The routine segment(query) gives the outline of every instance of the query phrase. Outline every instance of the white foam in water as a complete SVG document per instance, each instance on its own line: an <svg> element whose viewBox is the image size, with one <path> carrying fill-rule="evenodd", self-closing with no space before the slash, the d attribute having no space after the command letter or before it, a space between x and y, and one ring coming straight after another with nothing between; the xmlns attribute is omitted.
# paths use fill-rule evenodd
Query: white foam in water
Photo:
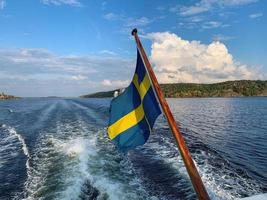
<svg viewBox="0 0 267 200"><path fill-rule="evenodd" d="M94 150L90 148L90 143L94 143L96 141L82 138L75 138L77 139L72 139L66 142L59 145L61 149L65 154L74 159L78 159L78 163L76 165L74 169L77 173L78 170L79 174L74 172L73 173L69 175L68 179L65 181L70 182L71 182L70 186L64 191L62 195L64 199L72 199L77 198L77 194L80 194L83 185L85 181L85 180L89 178L88 167L87 163L90 155L95 155L95 154Z"/></svg>
<svg viewBox="0 0 267 200"><path fill-rule="evenodd" d="M81 190L85 182L89 181L92 186L96 188L100 191L100 196L104 194L108 194L110 200L124 199L125 194L124 193L122 185L120 183L109 180L107 177L90 173L90 169L88 167L88 162L98 159L100 163L102 158L97 155L96 137L90 139L78 138L71 140L59 145L62 149L65 154L72 158L78 158L79 162L78 162L76 167L72 167L75 171L79 170L79 174L74 172L70 176L66 181L71 183L69 187L64 191L62 195L62 199L76 199L81 192Z"/></svg>
<svg viewBox="0 0 267 200"><path fill-rule="evenodd" d="M58 124L56 133L51 133L41 134L36 151L31 158L25 141L21 135L17 133L15 129L6 125L0 126L7 130L11 138L4 138L11 141L15 138L19 141L22 146L23 153L28 157L26 165L28 171L28 179L25 185L26 189L26 199L48 198L47 195L54 194L53 198L60 199L79 199L79 196L83 193L83 189L88 183L99 191L98 199L107 198L112 200L123 199L158 199L155 197L150 197L142 187L142 184L136 176L127 183L121 181L121 178L126 178L128 172L124 173L120 178L116 179L106 171L106 162L109 166L115 158L111 152L105 152L107 155L103 155L99 152L103 147L98 142L98 140L105 140L101 132L95 133L90 131L88 127L80 119L74 123L60 123ZM233 199L238 198L238 189L250 190L250 195L257 193L257 188L253 192L251 183L247 183L247 180L235 174L235 177L228 176L226 171L215 170L207 161L200 166L197 166L204 183L212 199ZM164 138L162 145L155 142L149 143L149 148L155 149L158 156L171 166L179 171L184 177L188 177L187 173L180 156L169 157L168 155L172 150L176 148L175 144L168 139L170 138ZM62 161L62 167L55 177L60 179L59 182L64 185L58 189L49 192L49 194L43 193L49 185L54 183L47 182L48 177L51 176L49 169L59 164ZM194 156L199 160L206 160L205 158L212 156L203 151ZM119 166L120 170L124 168L126 172L132 170L130 164L125 160L126 164ZM224 188L228 184L237 188L232 190L228 190ZM32 159L33 167L29 168L29 159ZM118 167L119 163L115 163L113 167ZM2 160L0 165L5 165ZM242 182L241 186L238 182ZM114 173L121 173L117 171Z"/></svg>
<svg viewBox="0 0 267 200"><path fill-rule="evenodd" d="M30 175L26 183L26 199L34 199L47 197L47 195L55 195L53 198L62 199L79 199L80 195L84 195L86 198L86 191L83 191L89 184L98 191L98 199L106 199L107 197L112 200L123 199L140 199L141 190L136 190L141 187L137 180L132 180L126 185L119 180L115 180L104 171L105 163L110 161L103 160L104 155L99 155L99 150L101 149L101 145L97 144L97 140L101 137L103 139L100 133L95 133L90 130L83 121L80 120L67 122L62 123L58 122L56 133L42 133L39 139L37 147L32 159L33 165ZM59 181L60 186L58 189L50 188L50 181L48 181L48 177L53 180L53 182ZM59 164L61 164L60 170L51 172L50 169ZM130 187L128 184L132 185L132 189L129 193L125 192L125 187ZM49 194L43 191L47 190L50 190Z"/></svg>
<svg viewBox="0 0 267 200"><path fill-rule="evenodd" d="M29 172L28 178L25 184L25 199L30 200L37 199L36 195L38 195L41 190L46 186L44 186L48 174L49 168L52 164L58 164L52 162L52 158L54 158L48 154L54 153L52 152L53 148L51 146L52 143L53 145L53 138L50 137L49 133L46 139L43 135L42 135L38 142L38 146L35 147L36 151L33 153L32 158L32 162L33 164L31 169Z"/></svg>
<svg viewBox="0 0 267 200"><path fill-rule="evenodd" d="M15 129L6 125L0 126L10 135L2 140L0 142L5 142L7 147L11 149L15 146L22 149L14 153L23 152L28 157L26 165L29 171L27 180L25 184L25 198L30 200L41 199L89 199L87 189L92 187L93 192L97 190L96 199L109 199L113 200L122 199L158 199L150 196L153 191L153 189L147 193L146 189L150 189L150 185L145 185L142 178L131 164L136 164L134 160L128 160L127 156L119 154L113 147L110 141L107 142L106 133L105 129L96 131L96 127L91 127L82 120L87 116L82 115L73 109L80 109L85 110L85 114L94 116L95 111L77 103L70 103L76 105L71 107L64 100L57 103L64 107L64 113L57 112L53 113L54 120L56 127L52 123L51 128L46 128L39 135L30 155L24 139ZM209 161L214 156L215 162L218 156L215 154L209 155L208 151L204 149L202 152L198 151L193 156L199 165L197 166L204 183L212 199L237 199L239 194L246 190L246 194L252 194L257 192L257 184L253 185L246 177L242 177L229 168L214 166ZM190 183L187 172L180 156L173 156L177 150L176 146L170 138L158 135L155 142L150 142L141 148L152 150L151 159L158 159L177 171L183 177L188 178L188 185L186 180L178 183L177 190L184 190L186 196L177 198L189 198L194 193L187 188ZM43 123L52 116L51 112L58 104L53 104L44 109L38 123ZM0 165L4 165L5 161L0 158ZM234 188L232 189L227 189L226 184ZM168 198L160 195L160 199ZM31 158L31 168L28 164ZM137 160L137 162L142 162L142 160Z"/></svg>
<svg viewBox="0 0 267 200"><path fill-rule="evenodd" d="M215 155L206 155L206 152L202 151L199 154L193 155L196 159L201 161L205 161L203 165L199 165L194 161L209 195L211 199L215 200L219 200L221 199L226 200L230 200L240 198L240 192L244 193L250 196L259 193L258 186L257 188L257 183L240 176L236 173L234 171L230 171L226 169L216 169L212 166L206 161L208 157L217 156ZM189 178L188 174L182 160L180 156L174 157L169 157L167 156L170 151L177 150L177 146L166 137L163 140L165 144L151 143L150 147L156 150L157 154L162 158L174 168L178 171L184 176ZM228 185L230 189L225 189ZM233 174L232 176L228 174Z"/></svg>
<svg viewBox="0 0 267 200"><path fill-rule="evenodd" d="M78 156L76 155L81 155L85 154L87 139L77 138L73 140L72 140L67 143L65 143L61 145L63 149L64 152L71 157Z"/></svg>
<svg viewBox="0 0 267 200"><path fill-rule="evenodd" d="M198 166L199 170L201 176L203 181L206 185L209 193L213 199L232 199L241 198L240 194L245 194L249 196L259 193L260 189L258 183L255 181L239 175L232 169L225 168L223 161L221 164L221 168L216 170L215 171L213 166L206 162L204 165ZM202 151L196 157L196 159L204 159L210 157L214 157L214 155L209 154L208 156L206 152Z"/></svg>
<svg viewBox="0 0 267 200"><path fill-rule="evenodd" d="M119 176L118 180L112 178L108 172L110 170L115 170L106 167L106 163L111 164L118 156L118 152L115 152L115 158L113 154L114 149L109 139L107 143L102 144L97 141L104 141L108 139L103 137L106 135L106 129L102 129L94 133L89 133L91 138L87 144L86 151L88 151L88 155L87 160L84 160L88 163L87 166L88 178L91 185L97 189L100 193L100 196L96 199L107 199L106 194L110 200L126 199L149 199L156 200L156 197L149 197L146 192L142 187L140 180L135 176L130 179L132 168L131 164L128 159L123 159L119 167L121 169L121 173L116 170ZM129 178L129 181L125 183L121 182L121 177L125 178ZM104 150L104 155L100 152L102 148L108 148L108 151ZM82 127L84 128L85 126L84 122L80 121ZM115 163L115 167L117 167L118 163ZM112 173L113 177L116 174ZM109 145L108 147L105 145Z"/></svg>
<svg viewBox="0 0 267 200"><path fill-rule="evenodd" d="M9 126L5 124L4 125L3 123L1 127L7 130L11 137L16 137L20 143L21 143L23 152L25 156L27 156L26 166L27 170L30 168L29 163L30 155L26 144L24 139L21 135L16 132L15 128Z"/></svg>

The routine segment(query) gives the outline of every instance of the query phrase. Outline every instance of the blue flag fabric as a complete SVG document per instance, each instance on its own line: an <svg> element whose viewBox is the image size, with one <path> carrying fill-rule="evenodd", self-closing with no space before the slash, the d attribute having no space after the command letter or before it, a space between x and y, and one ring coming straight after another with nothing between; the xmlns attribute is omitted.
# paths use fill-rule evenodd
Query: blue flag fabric
<svg viewBox="0 0 267 200"><path fill-rule="evenodd" d="M111 101L110 110L110 116L108 128L108 133L109 137L116 145L120 150L125 151L136 147L136 146L144 144L147 140L149 136L153 126L156 119L161 113L161 111L153 90L151 83L144 64L142 59L138 50L137 51L137 61L135 73L131 83L124 91L123 93L116 97Z"/></svg>

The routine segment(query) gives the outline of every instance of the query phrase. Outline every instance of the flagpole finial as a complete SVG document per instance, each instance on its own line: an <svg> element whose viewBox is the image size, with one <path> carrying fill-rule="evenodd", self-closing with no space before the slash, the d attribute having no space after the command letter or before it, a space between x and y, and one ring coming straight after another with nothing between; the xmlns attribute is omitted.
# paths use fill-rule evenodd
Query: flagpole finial
<svg viewBox="0 0 267 200"><path fill-rule="evenodd" d="M134 36L137 32L137 29L135 27L132 31L132 35Z"/></svg>

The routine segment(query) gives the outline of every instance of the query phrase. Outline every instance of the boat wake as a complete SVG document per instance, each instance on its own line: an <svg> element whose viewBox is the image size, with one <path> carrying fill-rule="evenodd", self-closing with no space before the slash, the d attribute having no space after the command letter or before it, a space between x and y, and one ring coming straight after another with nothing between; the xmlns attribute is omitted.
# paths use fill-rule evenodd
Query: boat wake
<svg viewBox="0 0 267 200"><path fill-rule="evenodd" d="M14 127L9 126L3 123L0 127L0 183L1 199L12 199L12 198L16 199L20 192L20 190L14 191L14 182L17 188L23 188L24 180L27 179L27 175L30 170L30 161L31 157L27 146L25 140L22 135L19 134Z"/></svg>
<svg viewBox="0 0 267 200"><path fill-rule="evenodd" d="M63 119L58 121L56 127L56 131L49 133L42 133L37 144L36 150L32 156L32 165L25 187L24 199L36 199L45 197L51 199L115 199L141 199L150 199L150 198L137 179L131 167L130 162L125 155L119 154L115 151L114 147L106 137L106 130L102 128L97 130L93 127L81 120L79 116L75 116L72 120Z"/></svg>
<svg viewBox="0 0 267 200"><path fill-rule="evenodd" d="M0 124L0 199L25 199L29 200L42 199L86 199L109 200L126 199L137 200L141 199L164 200L185 199L189 200L197 199L180 155L166 122L162 116L158 119L154 130L146 144L130 151L126 154L119 152L107 137L106 123L108 119L108 102L103 104L99 101L75 99L57 99L59 100L39 101L37 105L29 103L14 110L10 123ZM230 160L210 143L200 137L194 129L182 127L182 131L191 154L209 194L213 200L231 200L265 192L260 181L254 178L241 166ZM5 114L2 121L8 121ZM16 124L17 128L6 124Z"/></svg>
<svg viewBox="0 0 267 200"><path fill-rule="evenodd" d="M221 156L215 151L195 138L187 138L189 142L188 145L195 163L205 186L212 200L213 199L235 199L250 196L264 192L261 185L250 177L248 176L246 172L231 165L230 162ZM182 185L183 190L187 188L194 192L188 184L190 180L185 168L181 157L178 152L175 142L167 129L159 128L155 132L150 138L149 145L144 147L137 153L143 155L149 155L159 161L155 164L160 165L160 160L164 160L164 164L171 167L165 171L162 171L164 177L168 177L168 182L175 178L176 174L172 174L170 169L175 169L182 177L187 179L187 181L179 181ZM192 198L186 194L188 191L182 196L188 196L188 200ZM186 133L185 137L189 136ZM192 137L191 133L189 137Z"/></svg>
<svg viewBox="0 0 267 200"><path fill-rule="evenodd" d="M25 141L23 137L12 127L5 124L2 124L0 127L2 129L1 133L2 132L7 136L3 136L2 134L3 139L1 139L0 144L1 150L0 148L0 153L4 151L9 152L8 148L15 150L13 149L18 147L16 146L21 146L21 148L24 154L27 157L26 166L28 170L30 168L29 163L30 158L30 154ZM5 159L1 159L3 163L4 161L5 163Z"/></svg>

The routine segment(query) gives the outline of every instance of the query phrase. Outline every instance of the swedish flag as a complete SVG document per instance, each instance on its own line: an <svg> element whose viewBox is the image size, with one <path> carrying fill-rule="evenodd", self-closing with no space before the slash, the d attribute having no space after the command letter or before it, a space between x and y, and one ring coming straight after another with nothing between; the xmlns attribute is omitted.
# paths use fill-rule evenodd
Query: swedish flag
<svg viewBox="0 0 267 200"><path fill-rule="evenodd" d="M132 81L130 85L126 88L124 92L115 98L111 101L110 110L110 116L108 129L108 133L109 137L117 146L120 150L125 151L133 148L146 142L150 134L152 128L156 119L161 113L161 111L153 90L149 77L142 59L140 55L139 51L137 51L137 61L135 73Z"/></svg>

